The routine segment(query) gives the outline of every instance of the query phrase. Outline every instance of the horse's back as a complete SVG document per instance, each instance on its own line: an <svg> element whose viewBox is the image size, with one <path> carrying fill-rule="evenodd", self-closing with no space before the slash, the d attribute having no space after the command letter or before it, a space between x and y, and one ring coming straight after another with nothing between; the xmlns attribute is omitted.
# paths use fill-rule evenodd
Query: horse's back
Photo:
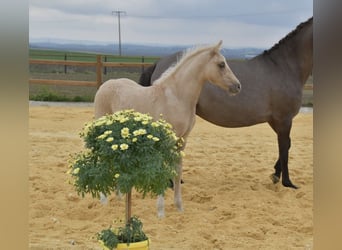
<svg viewBox="0 0 342 250"><path fill-rule="evenodd" d="M97 91L95 95L94 101L95 113L95 118L98 118L102 116L107 114L111 114L119 110L129 108L128 103L131 103L130 99L134 99L136 95L133 93L139 93L139 89L142 88L139 84L129 79L125 78L118 79L110 79L103 83Z"/></svg>

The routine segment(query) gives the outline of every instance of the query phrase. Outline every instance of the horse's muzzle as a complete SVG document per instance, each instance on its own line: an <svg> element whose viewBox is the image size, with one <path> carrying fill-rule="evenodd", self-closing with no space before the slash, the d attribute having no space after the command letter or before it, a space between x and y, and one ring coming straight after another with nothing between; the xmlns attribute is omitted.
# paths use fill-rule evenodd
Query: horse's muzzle
<svg viewBox="0 0 342 250"><path fill-rule="evenodd" d="M228 91L231 95L235 95L239 93L241 90L241 86L240 82L237 82L235 83L230 86L229 87Z"/></svg>

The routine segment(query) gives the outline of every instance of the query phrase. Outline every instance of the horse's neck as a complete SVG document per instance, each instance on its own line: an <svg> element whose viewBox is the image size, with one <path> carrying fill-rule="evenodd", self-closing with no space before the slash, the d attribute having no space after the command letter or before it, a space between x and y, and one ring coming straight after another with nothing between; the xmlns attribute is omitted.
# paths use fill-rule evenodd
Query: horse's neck
<svg viewBox="0 0 342 250"><path fill-rule="evenodd" d="M177 68L177 70L171 74L162 82L160 84L174 93L175 97L176 96L184 102L191 106L195 106L198 100L203 86L207 79L206 80L203 73L203 69L208 60L207 58L202 58L199 56L185 61L181 67Z"/></svg>
<svg viewBox="0 0 342 250"><path fill-rule="evenodd" d="M297 34L280 44L278 48L275 48L268 53L266 53L263 57L269 59L273 62L279 67L285 68L284 72L289 72L298 79L303 86L312 71L313 60L312 37L312 33L310 34L305 27Z"/></svg>

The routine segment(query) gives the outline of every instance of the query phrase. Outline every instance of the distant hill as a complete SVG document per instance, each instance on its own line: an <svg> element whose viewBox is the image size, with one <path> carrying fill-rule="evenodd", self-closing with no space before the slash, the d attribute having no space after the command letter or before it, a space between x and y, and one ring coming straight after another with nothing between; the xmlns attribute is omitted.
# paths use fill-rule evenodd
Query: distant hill
<svg viewBox="0 0 342 250"><path fill-rule="evenodd" d="M36 40L30 41L29 48L40 49L46 49L67 51L84 52L96 53L105 54L118 54L118 45L114 44L98 43L86 41L77 41L55 40L54 41L48 40ZM157 57L168 55L187 48L186 46L182 46L150 45L128 44L122 44L122 55L153 56L159 56ZM262 53L264 49L254 48L226 49L226 48L222 50L223 55L231 59L235 59L248 58Z"/></svg>

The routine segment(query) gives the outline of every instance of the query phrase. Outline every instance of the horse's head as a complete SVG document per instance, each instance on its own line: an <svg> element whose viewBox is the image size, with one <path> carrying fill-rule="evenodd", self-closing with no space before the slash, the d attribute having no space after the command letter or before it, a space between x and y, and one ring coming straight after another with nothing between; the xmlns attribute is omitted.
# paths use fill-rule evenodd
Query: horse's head
<svg viewBox="0 0 342 250"><path fill-rule="evenodd" d="M222 39L218 44L212 47L210 51L210 59L209 63L205 69L204 73L209 81L213 84L224 89L229 91L230 94L236 94L240 92L241 88L241 84L228 65L224 56L220 52L222 43Z"/></svg>

